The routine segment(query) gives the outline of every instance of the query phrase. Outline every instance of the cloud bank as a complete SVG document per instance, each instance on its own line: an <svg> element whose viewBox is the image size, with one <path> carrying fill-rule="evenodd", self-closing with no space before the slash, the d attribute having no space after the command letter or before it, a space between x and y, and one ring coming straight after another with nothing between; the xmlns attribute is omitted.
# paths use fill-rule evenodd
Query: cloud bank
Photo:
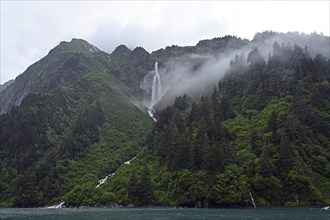
<svg viewBox="0 0 330 220"><path fill-rule="evenodd" d="M252 41L245 41L239 46L237 39L234 37L228 37L216 40L225 43L218 51L196 54L198 53L184 54L183 56L173 57L166 61L159 70L161 85L161 97L155 102L154 109L162 109L173 103L176 97L186 95L194 99L210 94L230 68L231 61L239 57L243 60L239 68L243 70L250 63L249 58L251 51L258 51L257 59L263 62L267 62L269 55L273 53L273 48L274 42L292 47L296 44L304 49L305 45L313 59L318 53L329 59L330 57L330 38L315 34L308 35L297 33L282 33L266 32L261 34L259 32ZM151 85L152 79L155 75L154 69L146 75L141 87L146 91L152 91ZM145 97L145 106L149 106L150 100L150 94Z"/></svg>
<svg viewBox="0 0 330 220"><path fill-rule="evenodd" d="M1 1L1 61L0 84L14 78L25 70L30 65L45 56L51 48L55 47L60 41L69 41L73 38L83 38L103 50L110 53L118 44L124 44L132 48L140 45L150 52L169 45L195 45L199 40L222 36L229 34L251 39L256 32L271 30L284 32L291 31L299 31L307 33L315 32L322 32L329 37L329 1L267 1L263 2L257 1L227 1L211 2L205 1L201 2L191 1L170 2L110 1Z"/></svg>

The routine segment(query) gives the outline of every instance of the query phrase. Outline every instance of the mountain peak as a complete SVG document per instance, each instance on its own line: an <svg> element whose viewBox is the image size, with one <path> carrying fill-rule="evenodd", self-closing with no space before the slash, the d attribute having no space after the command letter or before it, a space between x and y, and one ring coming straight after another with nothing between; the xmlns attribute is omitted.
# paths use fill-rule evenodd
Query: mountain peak
<svg viewBox="0 0 330 220"><path fill-rule="evenodd" d="M224 51L230 48L232 49L234 47L238 49L239 48L240 48L247 43L248 43L248 40L239 38L239 37L234 36L230 35L225 35L227 36L215 38L206 40L202 40L197 43L196 47L201 48L206 48L211 49L217 51Z"/></svg>
<svg viewBox="0 0 330 220"><path fill-rule="evenodd" d="M132 51L127 47L128 46L122 44L123 45L120 45L117 47L116 48L112 53L113 54L129 53Z"/></svg>
<svg viewBox="0 0 330 220"><path fill-rule="evenodd" d="M134 54L138 54L136 55L143 54L149 54L148 50L147 52L143 47L137 47L131 52Z"/></svg>
<svg viewBox="0 0 330 220"><path fill-rule="evenodd" d="M30 66L20 75L16 77L15 82L10 85L9 88L1 92L0 109L0 115L9 111L14 106L18 106L25 97L30 93L38 93L45 94L55 90L65 84L69 84L80 79L82 75L92 71L105 71L105 65L109 63L107 55L96 47L84 40L75 38L68 42L63 41L49 52L48 55Z"/></svg>
<svg viewBox="0 0 330 220"><path fill-rule="evenodd" d="M52 50L51 49L50 53L55 52L65 53L70 52L78 53L82 53L86 55L93 53L99 52L102 51L95 46L82 39L73 38L70 42L63 41L56 47Z"/></svg>

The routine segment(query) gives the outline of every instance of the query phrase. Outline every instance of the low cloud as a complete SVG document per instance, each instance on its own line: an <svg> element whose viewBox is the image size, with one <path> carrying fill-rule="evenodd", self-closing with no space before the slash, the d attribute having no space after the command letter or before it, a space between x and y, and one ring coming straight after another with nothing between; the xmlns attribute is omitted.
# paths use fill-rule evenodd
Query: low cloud
<svg viewBox="0 0 330 220"><path fill-rule="evenodd" d="M238 49L234 49L230 46L227 50L212 54L186 54L180 57L170 58L167 62L162 64L159 70L161 78L161 96L157 101L154 108L161 109L172 103L177 96L182 96L186 94L192 98L196 98L211 93L214 88L226 73L229 69L231 60L234 60L236 55L242 58L246 66L248 65L247 60L247 55L256 47L266 61L273 50L273 45L275 41L281 44L288 44L292 46L296 44L302 48L307 47L313 59L318 53L328 58L330 57L330 38L315 34L308 35L299 33L276 33L269 32L268 37L266 32L262 36L267 38L256 39L261 36L257 34L255 39ZM141 88L149 92L144 101L147 107L149 105L151 96L150 91L152 91L152 79L156 71L151 71L146 76Z"/></svg>
<svg viewBox="0 0 330 220"><path fill-rule="evenodd" d="M69 41L73 38L81 38L85 39L106 52L110 52L120 44L125 44L132 48L138 46L142 46L150 52L171 45L195 45L199 40L223 36L228 34L251 39L254 33L268 29L285 32L292 31L296 28L306 33L317 31L329 36L329 2L325 1L309 2L229 2L225 1L213 2L193 2L189 1L175 2L148 2L132 1L128 2L104 1L89 2L85 1L1 1L1 83L13 78L24 71L28 66L45 56L48 51L63 41Z"/></svg>

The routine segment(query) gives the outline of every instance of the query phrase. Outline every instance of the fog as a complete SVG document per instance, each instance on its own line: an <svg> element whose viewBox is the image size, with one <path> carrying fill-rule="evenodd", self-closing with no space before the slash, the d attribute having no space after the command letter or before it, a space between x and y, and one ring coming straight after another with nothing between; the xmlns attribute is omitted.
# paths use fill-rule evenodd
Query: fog
<svg viewBox="0 0 330 220"><path fill-rule="evenodd" d="M83 39L110 54L117 45L124 44L131 48L142 46L149 52L165 46L175 44L183 46L194 44L200 40L229 34L251 39L256 32L270 29L283 32L295 30L310 33L314 31L322 32L329 37L329 1L31 1L1 1L1 26L1 53L0 84L14 78L32 64L47 55L48 51L62 41L69 41L73 38Z"/></svg>
<svg viewBox="0 0 330 220"><path fill-rule="evenodd" d="M256 34L254 39L250 41L247 45L240 48L232 50L230 49L216 53L192 54L188 54L178 57L174 57L161 64L159 70L161 85L161 96L156 100L155 109L161 109L172 103L177 96L182 96L186 94L194 99L211 93L213 89L219 82L227 72L230 66L230 61L234 59L236 55L243 58L245 64L248 65L246 57L252 49L256 47L267 63L269 55L272 53L275 40L280 44L284 44L292 46L296 44L304 49L306 45L313 59L317 54L321 54L328 58L330 57L329 47L330 43L330 38L321 35L313 34L309 35L297 33L288 33L286 34L270 32L263 35ZM150 70L141 84L141 88L150 92L146 92L147 96L143 101L147 107L150 103L151 92L152 90L151 86L152 79L155 74L155 70Z"/></svg>

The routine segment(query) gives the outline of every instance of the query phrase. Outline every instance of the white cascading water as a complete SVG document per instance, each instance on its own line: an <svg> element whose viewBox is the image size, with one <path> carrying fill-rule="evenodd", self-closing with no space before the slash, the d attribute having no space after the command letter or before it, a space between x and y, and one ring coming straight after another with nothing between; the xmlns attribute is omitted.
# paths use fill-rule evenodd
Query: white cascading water
<svg viewBox="0 0 330 220"><path fill-rule="evenodd" d="M256 205L253 197L250 191L251 190L247 190L249 191L249 193L251 200L252 203L254 208L256 208Z"/></svg>
<svg viewBox="0 0 330 220"><path fill-rule="evenodd" d="M63 201L57 205L55 205L47 207L45 208L52 209L59 209L64 207L62 206L66 203Z"/></svg>
<svg viewBox="0 0 330 220"><path fill-rule="evenodd" d="M161 96L161 90L162 92L161 86L161 82L160 75L158 69L158 62L155 62L155 74L153 78L152 90L151 101L149 105L148 112L149 116L155 121L157 120L153 117L154 113L154 109L153 108L156 103L160 100Z"/></svg>
<svg viewBox="0 0 330 220"><path fill-rule="evenodd" d="M108 179L109 178L113 177L115 175L115 171L114 173L112 173L99 180L99 184L95 187L97 188L101 186L100 185L104 184ZM137 156L137 155L130 160L124 162L123 165L129 165Z"/></svg>
<svg viewBox="0 0 330 220"><path fill-rule="evenodd" d="M108 175L104 178L99 180L99 184L95 187L97 188L101 185L104 184L107 180L107 179L112 177L116 174L114 173L112 173Z"/></svg>
<svg viewBox="0 0 330 220"><path fill-rule="evenodd" d="M321 210L325 210L329 211L330 210L330 206L324 206L326 207L322 207Z"/></svg>
<svg viewBox="0 0 330 220"><path fill-rule="evenodd" d="M152 108L154 104L159 100L161 93L161 88L160 77L158 69L158 62L155 62L155 76L153 77L152 92L152 98L151 103L152 107L151 105Z"/></svg>

